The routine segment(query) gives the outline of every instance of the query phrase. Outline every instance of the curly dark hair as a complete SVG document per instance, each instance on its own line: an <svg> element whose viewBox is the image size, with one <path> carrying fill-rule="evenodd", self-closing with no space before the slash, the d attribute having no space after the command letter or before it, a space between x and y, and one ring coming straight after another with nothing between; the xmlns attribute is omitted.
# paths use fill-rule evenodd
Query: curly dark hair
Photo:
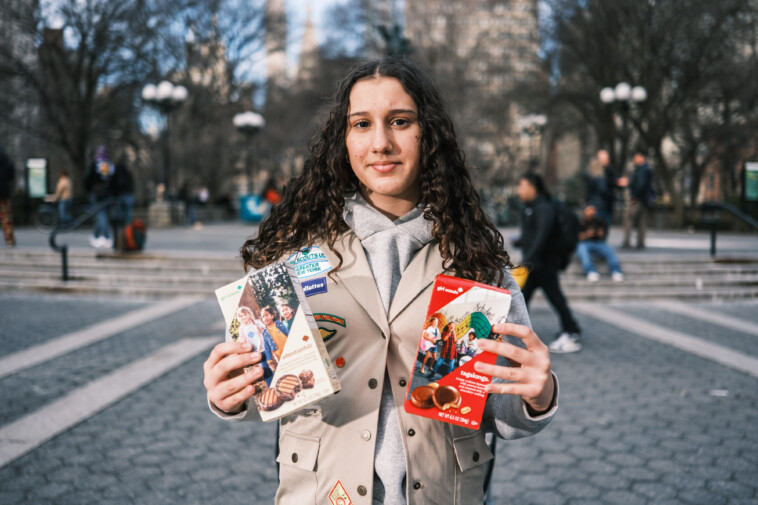
<svg viewBox="0 0 758 505"><path fill-rule="evenodd" d="M397 79L416 104L421 132L420 145L420 201L418 205L427 220L433 221L432 234L438 243L445 269L457 276L491 284L503 285L504 269L512 266L501 235L482 210L479 196L472 183L463 153L458 145L452 120L446 112L438 90L421 69L407 59L387 58L358 64L340 81L334 94L328 119L310 141L309 150L301 175L295 177L284 187L282 200L261 223L257 236L244 242L240 252L246 269L262 267L322 238L331 249L337 238L349 228L343 219L344 198L347 193L359 190L359 182L349 163L346 141L350 92L358 81L381 76ZM339 260L335 272L342 264L342 257L338 254Z"/></svg>

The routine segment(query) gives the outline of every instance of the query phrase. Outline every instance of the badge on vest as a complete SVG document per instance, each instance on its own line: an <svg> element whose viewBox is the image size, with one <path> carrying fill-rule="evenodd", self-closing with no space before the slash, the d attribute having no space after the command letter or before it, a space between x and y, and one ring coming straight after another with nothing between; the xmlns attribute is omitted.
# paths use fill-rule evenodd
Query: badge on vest
<svg viewBox="0 0 758 505"><path fill-rule="evenodd" d="M295 267L299 280L309 279L327 272L333 268L325 255L318 246L311 246L311 247L303 249L291 255L285 262Z"/></svg>
<svg viewBox="0 0 758 505"><path fill-rule="evenodd" d="M330 339L336 334L337 330L331 330L321 327L319 327L319 331L324 342L328 341Z"/></svg>
<svg viewBox="0 0 758 505"><path fill-rule="evenodd" d="M315 321L320 322L327 322L339 325L346 328L346 323L345 319L333 314L325 313L313 313Z"/></svg>
<svg viewBox="0 0 758 505"><path fill-rule="evenodd" d="M330 502L334 505L353 505L353 503L349 497L344 487L340 481L337 482L332 490L329 495Z"/></svg>
<svg viewBox="0 0 758 505"><path fill-rule="evenodd" d="M303 281L301 283L302 288L306 297L312 296L313 295L327 292L327 284L326 277L319 277L319 278Z"/></svg>

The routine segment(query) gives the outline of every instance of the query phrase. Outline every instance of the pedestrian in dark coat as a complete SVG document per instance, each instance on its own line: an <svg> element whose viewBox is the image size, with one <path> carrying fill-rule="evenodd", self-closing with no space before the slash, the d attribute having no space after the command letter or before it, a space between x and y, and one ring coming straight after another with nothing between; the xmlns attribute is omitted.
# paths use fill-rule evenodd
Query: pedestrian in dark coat
<svg viewBox="0 0 758 505"><path fill-rule="evenodd" d="M517 191L520 199L524 205L521 216L521 231L520 244L523 252L522 263L532 268L522 290L527 305L536 288L541 288L550 303L559 314L562 330L555 341L549 345L550 352L569 353L581 350L581 331L570 310L560 287L559 274L561 258L556 252L554 230L556 223L556 216L543 180L538 174L528 173L520 178Z"/></svg>
<svg viewBox="0 0 758 505"><path fill-rule="evenodd" d="M15 168L12 162L0 146L0 216L6 244L10 247L15 247L14 227L12 213L12 206L11 197L13 192L15 176Z"/></svg>
<svg viewBox="0 0 758 505"><path fill-rule="evenodd" d="M97 204L115 195L114 183L116 167L104 146L99 146L95 160L90 164L85 181L85 189L90 193L90 200L93 205ZM110 248L113 244L111 236L107 209L102 209L95 215L95 225L89 242L94 248Z"/></svg>
<svg viewBox="0 0 758 505"><path fill-rule="evenodd" d="M624 236L622 248L630 248L631 231L634 225L637 229L637 240L636 247L642 250L645 246L645 235L648 217L653 204L653 172L647 161L647 153L643 150L638 148L633 159L635 168L631 178L628 182L629 193L624 218Z"/></svg>

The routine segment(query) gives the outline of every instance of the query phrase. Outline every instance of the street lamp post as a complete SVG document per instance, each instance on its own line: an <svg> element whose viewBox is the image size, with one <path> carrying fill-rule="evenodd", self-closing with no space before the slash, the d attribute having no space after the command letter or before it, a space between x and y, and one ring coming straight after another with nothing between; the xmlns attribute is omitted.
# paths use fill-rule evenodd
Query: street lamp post
<svg viewBox="0 0 758 505"><path fill-rule="evenodd" d="M265 120L262 115L252 111L240 112L233 117L233 124L237 129L248 137L248 144L246 154L246 170L247 176L248 194L252 194L253 190L253 182L251 156L252 148L250 145L252 137L262 129L265 125Z"/></svg>
<svg viewBox="0 0 758 505"><path fill-rule="evenodd" d="M169 114L186 100L188 93L187 88L181 85L175 85L165 79L157 85L151 84L147 84L142 91L142 99L153 106L161 112L165 118L165 127L162 134L162 145L164 166L163 173L164 194L171 200L171 190L170 192L171 178L170 145L169 140Z"/></svg>
<svg viewBox="0 0 758 505"><path fill-rule="evenodd" d="M521 131L529 137L529 169L534 169L535 157L534 149L535 145L534 138L536 135L541 133L547 122L547 117L543 114L529 114L518 119L517 124L521 129Z"/></svg>
<svg viewBox="0 0 758 505"><path fill-rule="evenodd" d="M614 87L606 87L601 90L599 94L601 102L609 106L617 104L619 108L621 117L621 150L618 157L614 162L619 164L619 168L622 168L627 155L628 139L627 123L631 105L643 102L647 99L647 90L642 86L637 85L632 87L629 83L624 82L620 82ZM615 154L615 137L610 151Z"/></svg>

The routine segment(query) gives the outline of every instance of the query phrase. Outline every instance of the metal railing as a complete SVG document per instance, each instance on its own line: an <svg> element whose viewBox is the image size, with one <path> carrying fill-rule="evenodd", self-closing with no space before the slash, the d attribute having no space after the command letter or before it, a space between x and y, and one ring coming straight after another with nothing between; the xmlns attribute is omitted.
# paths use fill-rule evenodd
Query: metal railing
<svg viewBox="0 0 758 505"><path fill-rule="evenodd" d="M710 254L712 258L715 257L717 248L717 238L718 224L722 210L728 212L758 232L758 222L753 218L736 207L726 202L713 201L702 204L703 221L710 226Z"/></svg>
<svg viewBox="0 0 758 505"><path fill-rule="evenodd" d="M86 211L73 220L64 224L59 223L57 227L51 231L49 238L49 246L56 252L61 253L62 267L62 281L68 281L68 244L57 244L56 240L58 235L76 230L92 218L99 212L117 204L119 202L114 196L94 204ZM113 240L114 248L116 247L118 234L121 224L121 220L117 218L113 219L109 219L113 234Z"/></svg>

